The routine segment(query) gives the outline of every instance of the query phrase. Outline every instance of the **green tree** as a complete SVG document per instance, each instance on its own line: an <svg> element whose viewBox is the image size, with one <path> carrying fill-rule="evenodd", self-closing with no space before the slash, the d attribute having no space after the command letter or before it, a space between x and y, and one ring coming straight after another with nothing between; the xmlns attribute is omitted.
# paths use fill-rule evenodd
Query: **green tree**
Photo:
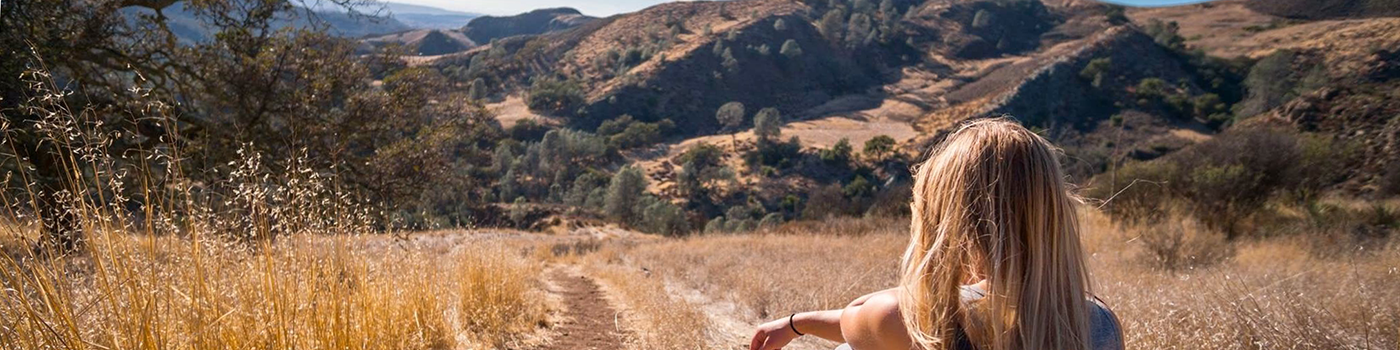
<svg viewBox="0 0 1400 350"><path fill-rule="evenodd" d="M734 56L730 48L725 48L721 56L722 60L722 65L727 71L732 73L737 71L739 67L739 62Z"/></svg>
<svg viewBox="0 0 1400 350"><path fill-rule="evenodd" d="M736 129L743 124L746 115L744 104L739 102L729 102L722 105L716 112L716 120L721 124L723 128L731 130ZM732 140L738 145L734 135L731 135Z"/></svg>
<svg viewBox="0 0 1400 350"><path fill-rule="evenodd" d="M767 142L775 140L779 137L781 132L782 118L780 111L775 108L770 107L762 109L755 114L754 121L754 132L760 142Z"/></svg>
<svg viewBox="0 0 1400 350"><path fill-rule="evenodd" d="M582 88L577 82L557 79L550 77L542 77L534 80L527 93L526 103L530 110L548 114L570 115L584 102L585 96Z"/></svg>
<svg viewBox="0 0 1400 350"><path fill-rule="evenodd" d="M469 90L469 94L470 98L477 100L484 99L488 93L489 86L488 88L484 79L480 78L475 78L470 84Z"/></svg>
<svg viewBox="0 0 1400 350"><path fill-rule="evenodd" d="M623 168L616 173L609 184L604 204L604 212L611 218L625 224L632 225L638 223L637 203L643 198L647 185L647 181L641 169L631 166Z"/></svg>
<svg viewBox="0 0 1400 350"><path fill-rule="evenodd" d="M1090 81L1092 86L1096 87L1101 87L1102 83L1105 78L1105 76L1111 68L1112 64L1111 58L1104 57L1092 59L1080 72L1080 77Z"/></svg>
<svg viewBox="0 0 1400 350"><path fill-rule="evenodd" d="M853 148L847 138L842 138L829 149L825 149L820 152L820 156L822 160L830 163L845 164L849 162Z"/></svg>
<svg viewBox="0 0 1400 350"><path fill-rule="evenodd" d="M1236 115L1245 118L1260 114L1282 105L1296 96L1294 89L1295 82L1294 71L1294 62L1296 58L1296 53L1290 50L1279 50L1259 60L1250 70L1243 82L1247 91L1246 97L1238 105Z"/></svg>
<svg viewBox="0 0 1400 350"><path fill-rule="evenodd" d="M786 31L788 28L786 23L785 20L780 18L781 19L777 19L774 23L774 29L778 31Z"/></svg>
<svg viewBox="0 0 1400 350"><path fill-rule="evenodd" d="M713 145L706 143L702 143L690 148L677 159L681 165L681 170L677 176L677 188L683 196L693 203L704 202L710 194L710 189L719 182L733 179L734 175L731 169L723 165L724 151Z"/></svg>
<svg viewBox="0 0 1400 350"><path fill-rule="evenodd" d="M667 235L679 235L684 233L690 229L689 224L686 220L684 211L675 205L667 201L658 199L643 209L642 220L642 229L648 232L657 233Z"/></svg>
<svg viewBox="0 0 1400 350"><path fill-rule="evenodd" d="M893 152L896 142L892 137L885 135L879 135L867 141L864 146L863 153L869 157L878 162L885 160L885 156Z"/></svg>
<svg viewBox="0 0 1400 350"><path fill-rule="evenodd" d="M834 43L839 43L845 36L845 32L846 16L844 11L840 9L835 9L827 12L818 23L818 28L822 35Z"/></svg>
<svg viewBox="0 0 1400 350"><path fill-rule="evenodd" d="M783 44L780 49L780 54L791 59L795 59L803 54L803 51L801 47L796 41L792 39L787 39Z"/></svg>

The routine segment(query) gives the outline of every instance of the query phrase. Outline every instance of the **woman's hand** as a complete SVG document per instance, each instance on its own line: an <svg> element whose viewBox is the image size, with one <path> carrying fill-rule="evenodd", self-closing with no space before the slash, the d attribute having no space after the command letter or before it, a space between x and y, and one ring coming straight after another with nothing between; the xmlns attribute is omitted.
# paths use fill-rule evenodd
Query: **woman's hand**
<svg viewBox="0 0 1400 350"><path fill-rule="evenodd" d="M780 349L799 336L790 328L788 316L783 318L765 323L758 326L751 342L750 350L773 350Z"/></svg>

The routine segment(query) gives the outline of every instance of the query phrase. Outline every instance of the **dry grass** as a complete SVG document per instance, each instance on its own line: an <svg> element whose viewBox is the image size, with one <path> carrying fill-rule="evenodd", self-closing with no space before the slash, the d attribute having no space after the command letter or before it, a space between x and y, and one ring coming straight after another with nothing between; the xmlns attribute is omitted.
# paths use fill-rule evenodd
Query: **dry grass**
<svg viewBox="0 0 1400 350"><path fill-rule="evenodd" d="M51 260L0 258L0 282L6 289L0 300L0 349L84 348L159 349L286 349L290 348L383 349L431 349L501 347L517 343L544 321L544 313L536 278L542 266L498 245L465 246L440 254L388 244L382 237L343 237L295 236L255 247L205 240L111 234L90 240L86 254Z"/></svg>
<svg viewBox="0 0 1400 350"><path fill-rule="evenodd" d="M1393 243L1384 249L1325 257L1310 253L1311 238L1296 236L1230 243L1214 241L1227 251L1210 253L1211 262L1194 261L1166 270L1141 240L1140 231L1120 229L1096 212L1086 212L1086 244L1097 294L1106 299L1124 322L1127 344L1134 349L1252 349L1269 348L1324 349L1395 349L1400 340L1400 247ZM883 220L838 220L825 227L814 222L780 227L782 234L714 235L618 247L609 259L616 269L650 269L659 278L701 291L714 300L694 302L688 307L705 309L710 304L732 303L738 307L737 321L749 326L796 311L842 307L858 295L893 286L898 256L906 239L906 222ZM834 344L806 339L792 348L828 348ZM657 329L689 328L697 325L664 322L647 326ZM716 348L729 343L689 343L690 348ZM1200 232L1178 227L1191 243ZM748 334L730 334L729 341Z"/></svg>
<svg viewBox="0 0 1400 350"><path fill-rule="evenodd" d="M627 342L628 348L643 349L693 349L706 339L713 339L711 323L704 311L680 297L669 292L661 279L649 277L642 271L615 264L590 263L585 266L585 273L596 278L608 292L623 301L620 310L624 315L624 325L630 332Z"/></svg>
<svg viewBox="0 0 1400 350"><path fill-rule="evenodd" d="M0 315L0 349L429 349L517 347L546 320L538 278L543 265L526 258L503 240L447 245L445 240L400 240L375 233L367 209L336 190L335 182L291 159L283 169L269 169L256 153L242 151L223 182L209 183L183 178L178 146L108 154L116 134L103 132L100 110L71 111L48 74L34 73L36 98L29 102L26 112L42 116L28 131L0 125L4 143L13 144L12 136L28 132L72 151L62 157L62 189L45 193L31 185L32 169L13 154L1 154L9 167L0 199ZM54 215L37 204L46 196L62 199L55 209L74 218L72 228L81 233L81 242L66 250L37 232L43 215ZM140 198L138 211L128 208L128 198Z"/></svg>

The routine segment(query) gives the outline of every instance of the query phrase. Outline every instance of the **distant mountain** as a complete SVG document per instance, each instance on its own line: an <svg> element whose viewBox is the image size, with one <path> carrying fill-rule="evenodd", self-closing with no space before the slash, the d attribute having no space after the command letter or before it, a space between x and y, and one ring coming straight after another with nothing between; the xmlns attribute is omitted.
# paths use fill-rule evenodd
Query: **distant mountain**
<svg viewBox="0 0 1400 350"><path fill-rule="evenodd" d="M427 6L390 2L382 2L385 14L413 28L426 29L437 29L460 28L474 19L482 16L481 14L453 11Z"/></svg>
<svg viewBox="0 0 1400 350"><path fill-rule="evenodd" d="M596 18L583 15L578 10L571 8L552 8L550 9L540 9L517 15L500 17L494 16L483 16L472 20L461 30L465 35L476 43L488 43L494 39L520 35L534 35L558 31L575 27L592 21Z"/></svg>
<svg viewBox="0 0 1400 350"><path fill-rule="evenodd" d="M408 31L413 28L393 18L361 15L351 15L344 12L327 10L311 11L299 7L295 14L288 14L274 23L277 28L294 27L308 28L315 26L327 26L331 33L338 36L355 38ZM185 2L178 2L164 9L163 14L167 17L166 23L182 42L192 43L207 41L215 34L211 26L185 6ZM142 7L127 7L122 10L125 16L131 17L154 14L150 9Z"/></svg>
<svg viewBox="0 0 1400 350"><path fill-rule="evenodd" d="M421 29L367 38L362 41L375 47L379 47L391 44L402 44L416 55L433 56L463 51L478 46L459 31L439 29Z"/></svg>

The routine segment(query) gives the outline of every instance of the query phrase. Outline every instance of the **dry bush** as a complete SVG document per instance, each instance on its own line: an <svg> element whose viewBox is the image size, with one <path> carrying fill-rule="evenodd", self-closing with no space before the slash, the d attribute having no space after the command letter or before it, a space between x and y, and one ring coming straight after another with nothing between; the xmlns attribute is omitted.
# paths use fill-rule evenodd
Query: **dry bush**
<svg viewBox="0 0 1400 350"><path fill-rule="evenodd" d="M1090 197L1106 201L1102 207L1115 219L1124 223L1153 225L1171 216L1171 210L1188 212L1198 222L1215 231L1223 232L1231 239L1248 234L1258 234L1242 227L1273 200L1308 202L1314 200L1321 190L1345 178L1347 160L1353 156L1353 145L1313 135L1266 128L1251 128L1231 131L1166 157L1151 161L1126 164L1112 172L1100 175L1094 180L1099 184L1086 191Z"/></svg>
<svg viewBox="0 0 1400 350"><path fill-rule="evenodd" d="M1181 215L1171 215L1157 224L1149 225L1134 225L1126 230L1135 235L1135 241L1140 243L1144 260L1154 267L1170 271L1207 266L1220 263L1234 255L1232 243L1226 241L1223 234L1212 232L1192 219Z"/></svg>

